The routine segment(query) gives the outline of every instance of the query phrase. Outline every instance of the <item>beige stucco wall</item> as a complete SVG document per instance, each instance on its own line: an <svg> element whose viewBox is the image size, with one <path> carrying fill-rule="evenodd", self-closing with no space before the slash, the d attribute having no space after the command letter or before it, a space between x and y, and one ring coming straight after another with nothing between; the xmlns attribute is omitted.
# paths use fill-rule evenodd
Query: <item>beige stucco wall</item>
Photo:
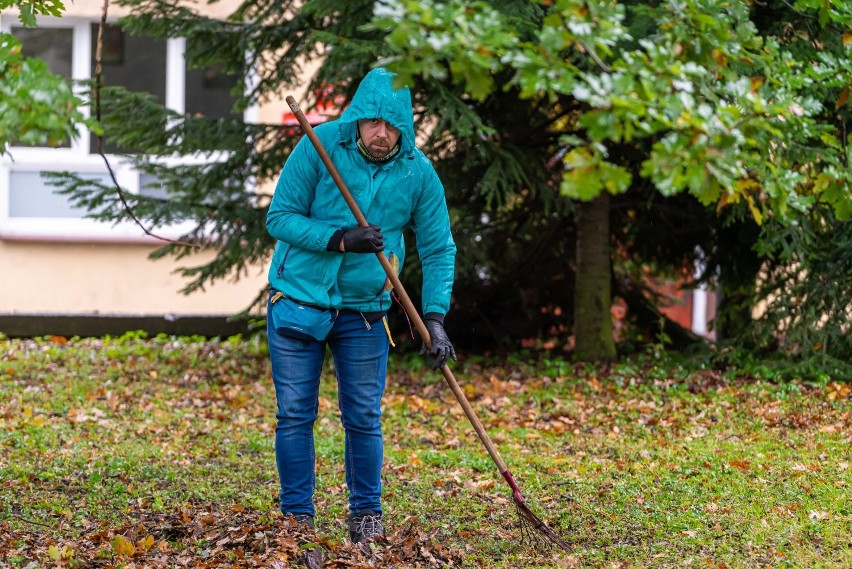
<svg viewBox="0 0 852 569"><path fill-rule="evenodd" d="M188 282L173 272L180 266L194 266L211 257L208 253L179 263L171 259L153 261L147 258L155 246L139 244L19 242L0 240L0 314L21 314L184 315L232 315L246 308L266 284L265 266L258 267L237 282L221 282L203 292L184 295L178 291Z"/></svg>

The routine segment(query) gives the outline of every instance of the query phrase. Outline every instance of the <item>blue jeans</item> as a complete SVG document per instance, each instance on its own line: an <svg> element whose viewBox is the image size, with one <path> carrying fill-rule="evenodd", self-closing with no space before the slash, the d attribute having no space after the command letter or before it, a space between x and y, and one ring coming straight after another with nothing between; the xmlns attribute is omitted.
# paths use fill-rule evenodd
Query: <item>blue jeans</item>
<svg viewBox="0 0 852 569"><path fill-rule="evenodd" d="M294 337L277 332L268 317L268 339L273 379L277 401L277 425L275 435L275 453L280 485L280 508L283 513L305 513L315 515L313 496L316 482L315 471L314 423L317 417L320 378L327 346L331 349L338 383L338 402L345 434L345 475L349 493L350 513L355 514L368 510L381 512L381 471L383 459L383 442L381 426L381 400L385 387L389 341L381 321L369 326L359 312L343 310L334 316L334 323L325 341Z"/></svg>

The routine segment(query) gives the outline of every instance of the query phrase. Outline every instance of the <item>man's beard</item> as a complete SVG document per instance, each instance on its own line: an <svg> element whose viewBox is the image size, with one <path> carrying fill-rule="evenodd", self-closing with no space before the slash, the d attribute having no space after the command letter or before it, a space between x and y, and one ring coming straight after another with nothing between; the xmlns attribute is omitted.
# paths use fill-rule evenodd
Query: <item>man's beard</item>
<svg viewBox="0 0 852 569"><path fill-rule="evenodd" d="M375 141L370 143L367 147L368 150L373 157L381 159L385 157L392 150L392 146L390 145L388 140L384 140L379 143Z"/></svg>
<svg viewBox="0 0 852 569"><path fill-rule="evenodd" d="M368 160L375 163L383 163L389 161L399 153L400 149L399 141L391 147L376 146L375 141L369 146L365 143L363 139L359 137L357 140L358 151Z"/></svg>

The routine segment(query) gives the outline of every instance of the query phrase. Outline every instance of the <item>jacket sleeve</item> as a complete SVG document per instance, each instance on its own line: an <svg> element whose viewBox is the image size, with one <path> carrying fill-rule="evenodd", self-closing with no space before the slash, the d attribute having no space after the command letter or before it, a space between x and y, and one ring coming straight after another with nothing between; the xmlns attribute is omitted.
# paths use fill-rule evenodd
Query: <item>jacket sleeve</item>
<svg viewBox="0 0 852 569"><path fill-rule="evenodd" d="M422 293L422 313L437 313L444 315L449 311L454 275L456 248L451 231L450 220L443 186L432 165L428 164L424 170L425 178L421 193L415 206L412 218L412 228L416 236L416 245L422 265L423 278ZM425 161L425 157L420 158Z"/></svg>
<svg viewBox="0 0 852 569"><path fill-rule="evenodd" d="M310 218L309 215L317 186L325 171L317 153L305 135L297 144L286 161L278 180L266 218L266 228L268 233L277 240L309 250L325 251L331 236L339 227Z"/></svg>

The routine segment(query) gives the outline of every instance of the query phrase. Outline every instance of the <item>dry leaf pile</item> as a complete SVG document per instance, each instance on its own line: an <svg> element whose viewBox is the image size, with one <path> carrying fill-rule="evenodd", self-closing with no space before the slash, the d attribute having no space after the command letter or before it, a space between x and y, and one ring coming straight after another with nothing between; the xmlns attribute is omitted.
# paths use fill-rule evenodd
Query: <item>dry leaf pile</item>
<svg viewBox="0 0 852 569"><path fill-rule="evenodd" d="M170 513L131 512L132 521L118 527L101 527L79 532L77 537L65 539L54 537L62 532L46 527L32 531L14 531L6 520L0 522L0 567L7 567L11 560L24 561L21 566L33 568L48 566L150 568L189 567L193 568L272 567L279 569L290 567L364 568L383 567L437 568L461 566L461 552L445 548L434 535L423 532L415 520L409 520L396 532L368 544L334 543L301 526L290 524L279 516L272 517L235 505L218 511L199 504Z"/></svg>

